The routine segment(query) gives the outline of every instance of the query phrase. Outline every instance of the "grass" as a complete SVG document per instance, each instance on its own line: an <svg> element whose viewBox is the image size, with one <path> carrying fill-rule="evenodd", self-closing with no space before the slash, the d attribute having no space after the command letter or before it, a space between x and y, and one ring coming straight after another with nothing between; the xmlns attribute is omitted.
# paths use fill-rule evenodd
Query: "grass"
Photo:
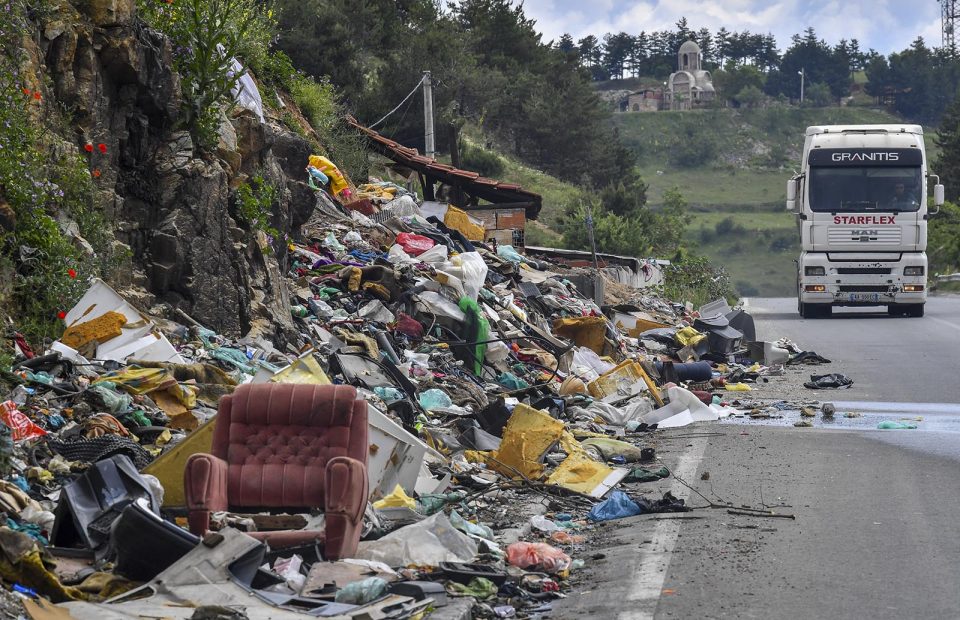
<svg viewBox="0 0 960 620"><path fill-rule="evenodd" d="M648 200L651 205L662 205L663 192L677 186L691 206L715 207L720 206L771 205L784 203L786 181L791 175L791 170L736 168L706 167L693 170L686 170L666 165L643 165L638 167L642 178L649 185Z"/></svg>

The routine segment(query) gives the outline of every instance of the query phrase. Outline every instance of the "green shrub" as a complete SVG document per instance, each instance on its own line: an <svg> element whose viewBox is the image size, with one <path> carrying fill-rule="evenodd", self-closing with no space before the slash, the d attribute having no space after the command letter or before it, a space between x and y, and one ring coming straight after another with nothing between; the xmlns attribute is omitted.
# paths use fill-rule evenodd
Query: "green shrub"
<svg viewBox="0 0 960 620"><path fill-rule="evenodd" d="M495 178L502 174L504 170L504 165L502 160L497 154L479 147L474 146L464 142L461 149L461 165L463 169L474 171L485 177Z"/></svg>
<svg viewBox="0 0 960 620"><path fill-rule="evenodd" d="M0 289L0 307L12 316L18 329L33 343L59 335L62 328L57 316L74 305L87 287L89 278L100 275L104 262L109 262L110 230L93 201L95 179L100 173L96 162L104 155L99 148L89 144L90 152L83 155L61 142L49 129L63 125L56 108L45 101L43 85L24 80L22 68L27 59L19 37L31 30L27 4L22 0L11 0L6 11L0 12L0 201L4 206L5 227L0 228L0 271L9 282ZM55 218L59 214L77 222L80 234L90 242L97 255L92 256L81 250L63 233Z"/></svg>
<svg viewBox="0 0 960 620"><path fill-rule="evenodd" d="M270 224L277 199L277 188L265 179L258 173L247 182L241 183L236 190L235 201L237 215L240 220L255 230L259 230L274 238L280 234Z"/></svg>
<svg viewBox="0 0 960 620"><path fill-rule="evenodd" d="M275 27L271 6L256 0L179 0L169 3L162 0L140 0L140 13L149 24L167 35L174 43L174 61L180 75L186 122L198 144L208 150L216 145L220 111L234 106L232 90L241 76L232 72L232 59L244 59L249 56L254 64L263 64Z"/></svg>

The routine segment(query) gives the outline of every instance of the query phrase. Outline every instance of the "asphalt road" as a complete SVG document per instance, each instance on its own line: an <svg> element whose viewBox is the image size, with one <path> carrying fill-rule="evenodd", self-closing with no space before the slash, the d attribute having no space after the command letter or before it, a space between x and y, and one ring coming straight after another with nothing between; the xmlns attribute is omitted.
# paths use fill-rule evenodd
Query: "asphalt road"
<svg viewBox="0 0 960 620"><path fill-rule="evenodd" d="M676 515L645 515L601 525L597 543L577 554L587 560L587 568L574 576L582 593L556 603L551 618L860 618L960 618L960 481L960 413L956 358L960 337L960 297L933 298L923 319L892 318L841 309L835 319L803 320L795 313L793 300L752 299L748 307L757 320L760 338L785 337L834 360L829 370L847 373L857 381L855 389L830 395L843 410L864 411L864 417L811 428L794 428L789 418L781 423L707 423L659 432L653 440L659 457L675 475L660 482L633 485L630 491L657 497L667 489L695 506L724 503L761 508L765 506L796 519L734 515L721 508L704 508ZM878 419L922 418L918 430L876 431Z"/></svg>

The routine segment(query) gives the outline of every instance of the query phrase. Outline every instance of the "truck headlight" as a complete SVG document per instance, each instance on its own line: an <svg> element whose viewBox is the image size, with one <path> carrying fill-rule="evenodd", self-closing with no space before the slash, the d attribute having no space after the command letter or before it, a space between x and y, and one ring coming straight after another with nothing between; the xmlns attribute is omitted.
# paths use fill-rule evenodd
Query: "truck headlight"
<svg viewBox="0 0 960 620"><path fill-rule="evenodd" d="M922 266L909 266L904 268L904 276L923 276L926 269Z"/></svg>
<svg viewBox="0 0 960 620"><path fill-rule="evenodd" d="M825 276L825 267L821 266L806 266L805 269L805 276Z"/></svg>

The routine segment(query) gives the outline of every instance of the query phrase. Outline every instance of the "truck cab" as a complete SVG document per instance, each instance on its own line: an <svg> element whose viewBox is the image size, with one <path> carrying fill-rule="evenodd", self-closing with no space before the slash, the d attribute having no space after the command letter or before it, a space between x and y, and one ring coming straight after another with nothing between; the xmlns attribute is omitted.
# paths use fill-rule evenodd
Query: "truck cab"
<svg viewBox="0 0 960 620"><path fill-rule="evenodd" d="M923 316L927 292L927 219L938 211L943 202L943 187L936 176L929 174L921 126L912 125L809 126L806 131L800 172L787 183L787 210L797 214L802 249L797 264L798 309L802 317L830 316L833 306L886 306L891 315ZM933 181L934 212L927 211L928 179Z"/></svg>

